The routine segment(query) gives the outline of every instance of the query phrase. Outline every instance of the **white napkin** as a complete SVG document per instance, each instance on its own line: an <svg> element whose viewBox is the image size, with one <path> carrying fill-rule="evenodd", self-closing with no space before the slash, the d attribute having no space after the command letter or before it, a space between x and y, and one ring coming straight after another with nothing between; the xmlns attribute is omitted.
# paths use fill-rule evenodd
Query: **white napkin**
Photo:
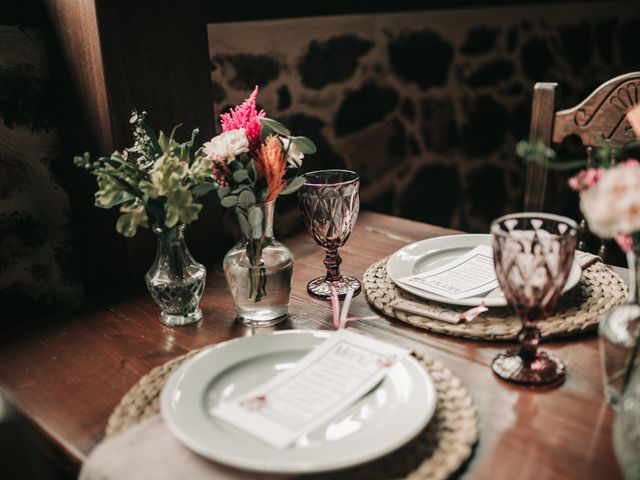
<svg viewBox="0 0 640 480"><path fill-rule="evenodd" d="M267 480L276 480L288 478L284 476L264 475L232 469L218 464L196 454L181 444L168 430L160 416L156 415L112 438L105 440L94 449L83 466L79 478L81 480L174 480L179 479L188 480L195 479L236 480L252 479Z"/></svg>
<svg viewBox="0 0 640 480"><path fill-rule="evenodd" d="M576 250L575 253L574 260L578 263L580 267L584 270L595 263L602 260L600 257L590 253L578 250Z"/></svg>

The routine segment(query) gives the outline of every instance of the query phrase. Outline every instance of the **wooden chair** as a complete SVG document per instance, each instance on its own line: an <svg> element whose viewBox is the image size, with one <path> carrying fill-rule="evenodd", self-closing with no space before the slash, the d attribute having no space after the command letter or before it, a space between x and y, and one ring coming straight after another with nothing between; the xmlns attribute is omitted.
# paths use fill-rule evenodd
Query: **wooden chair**
<svg viewBox="0 0 640 480"><path fill-rule="evenodd" d="M591 163L593 150L602 140L617 145L621 145L634 138L633 132L625 117L626 111L632 106L640 103L640 72L632 72L612 79L601 85L586 99L575 107L555 112L555 99L557 83L540 82L535 84L534 89L530 135L531 140L539 140L549 147L560 143L567 137L573 135L578 136L586 149L587 159ZM525 211L544 211L548 176L547 168L531 161L527 167L524 207ZM578 248L584 248L585 234L588 232L586 222L581 220L581 243ZM604 254L604 243L599 253Z"/></svg>

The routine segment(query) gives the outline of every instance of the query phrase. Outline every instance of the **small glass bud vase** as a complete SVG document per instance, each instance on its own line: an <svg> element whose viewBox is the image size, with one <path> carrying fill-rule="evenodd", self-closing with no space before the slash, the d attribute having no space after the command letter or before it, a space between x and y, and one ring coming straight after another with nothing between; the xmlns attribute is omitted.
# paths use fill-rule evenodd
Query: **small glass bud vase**
<svg viewBox="0 0 640 480"><path fill-rule="evenodd" d="M614 450L625 479L631 480L640 478L640 369L636 369L621 399L618 410L613 425L613 442Z"/></svg>
<svg viewBox="0 0 640 480"><path fill-rule="evenodd" d="M184 225L180 225L170 229L153 228L154 232L158 235L157 254L153 264L145 276L145 280L152 297L162 310L160 321L167 326L179 326L188 325L199 321L202 317L202 312L198 305L203 293L206 277L206 267L195 261L190 253L184 240Z"/></svg>
<svg viewBox="0 0 640 480"><path fill-rule="evenodd" d="M599 338L605 396L610 405L615 409L619 409L622 396L640 362L640 284L638 276L640 272L639 259L637 253L632 248L627 254L629 273L628 285L629 291L626 303L612 308L599 321Z"/></svg>
<svg viewBox="0 0 640 480"><path fill-rule="evenodd" d="M290 298L293 263L293 256L288 248L273 237L273 218L275 201L261 205L255 205L245 209L236 207L235 211L240 229L240 241L224 256L223 267L227 283L233 297L239 321L248 326L257 327L273 325L285 319L287 315Z"/></svg>

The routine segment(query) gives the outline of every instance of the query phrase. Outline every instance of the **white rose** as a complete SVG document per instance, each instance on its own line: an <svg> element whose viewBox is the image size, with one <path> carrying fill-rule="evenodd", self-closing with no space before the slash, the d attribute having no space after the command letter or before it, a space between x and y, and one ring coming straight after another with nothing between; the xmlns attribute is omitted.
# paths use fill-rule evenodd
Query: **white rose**
<svg viewBox="0 0 640 480"><path fill-rule="evenodd" d="M597 184L584 191L581 196L580 207L589 225L590 230L600 237L610 238L617 234L628 234L640 231L640 166L636 165L622 165L604 172Z"/></svg>
<svg viewBox="0 0 640 480"><path fill-rule="evenodd" d="M221 161L228 162L234 159L238 155L249 151L249 144L244 129L238 129L225 132L211 139L211 141L204 143L203 147L206 155L216 161Z"/></svg>
<svg viewBox="0 0 640 480"><path fill-rule="evenodd" d="M295 143L291 142L290 138L284 137L279 137L283 145L284 151L287 151L287 159L288 163L297 166L301 166L304 155L298 148Z"/></svg>

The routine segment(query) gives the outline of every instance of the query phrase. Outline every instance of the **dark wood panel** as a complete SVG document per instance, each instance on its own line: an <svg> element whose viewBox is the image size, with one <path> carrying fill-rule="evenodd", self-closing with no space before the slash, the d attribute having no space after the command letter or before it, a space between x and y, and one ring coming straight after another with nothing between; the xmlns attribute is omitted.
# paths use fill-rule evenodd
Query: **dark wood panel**
<svg viewBox="0 0 640 480"><path fill-rule="evenodd" d="M132 145L130 114L133 109L148 110L151 126L169 133L177 124L182 124L176 135L179 140L189 140L193 128L199 127L202 139L209 139L215 133L210 81L210 68L205 14L206 0L189 0L178 2L171 0L44 0L51 30L54 81L60 88L61 135L67 163L61 168L64 186L70 196L77 241L74 250L81 258L80 263L88 297L105 298L117 290L121 291L142 286L142 276L151 263L155 253L155 237L147 231L128 242L114 234L117 212L97 210L93 205L94 179L71 165L71 157L88 149L95 157ZM220 208L206 199L201 221L191 226L189 232L191 248L197 258L207 260L220 256L222 240L210 226L220 222Z"/></svg>

